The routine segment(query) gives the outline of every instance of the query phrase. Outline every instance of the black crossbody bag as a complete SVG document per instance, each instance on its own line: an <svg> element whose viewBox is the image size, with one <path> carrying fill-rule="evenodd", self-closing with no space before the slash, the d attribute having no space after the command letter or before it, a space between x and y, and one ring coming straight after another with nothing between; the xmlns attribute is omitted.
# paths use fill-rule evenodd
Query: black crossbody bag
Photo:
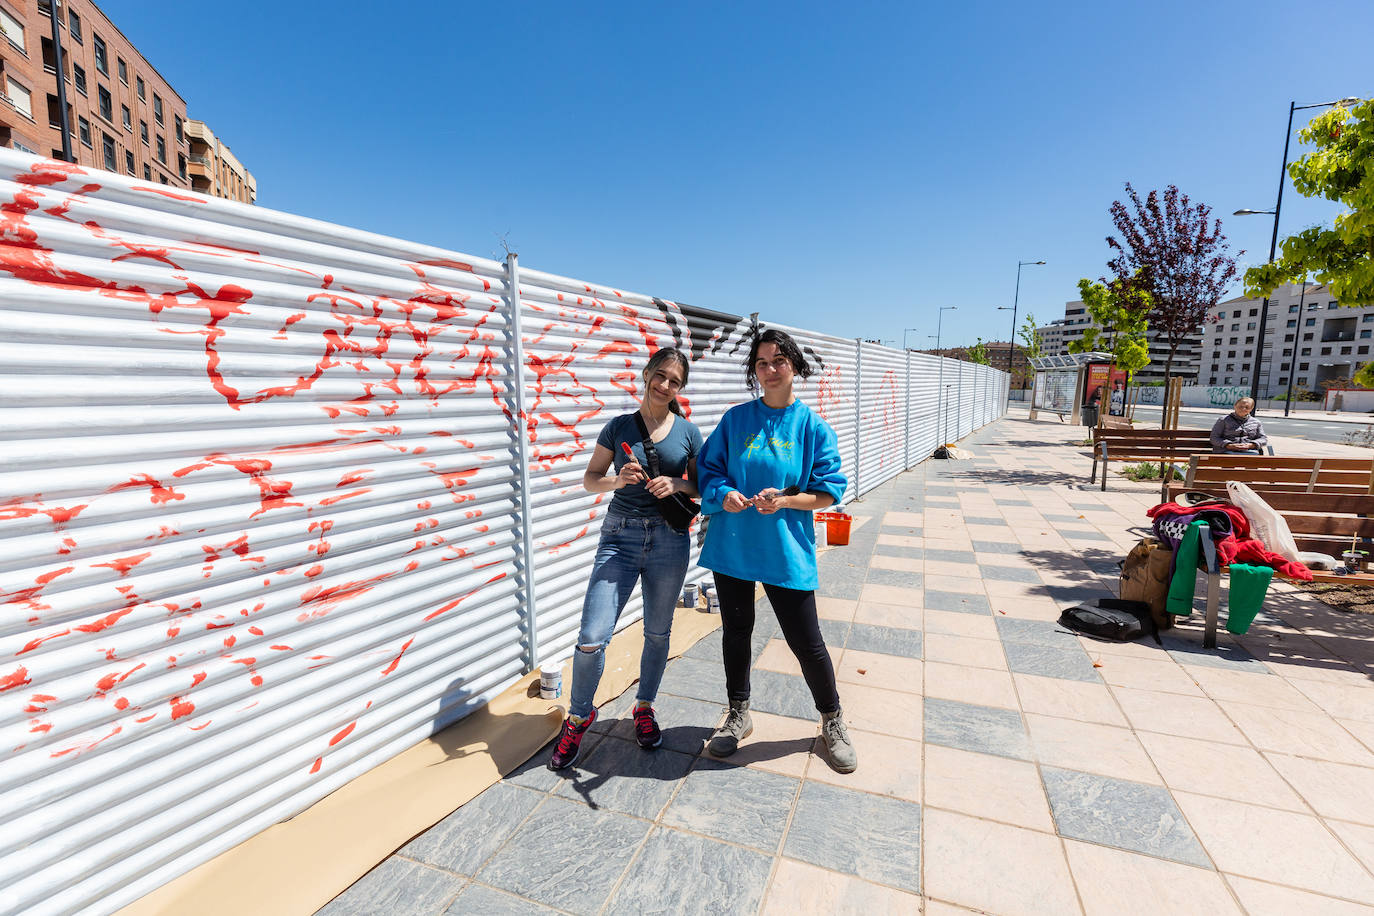
<svg viewBox="0 0 1374 916"><path fill-rule="evenodd" d="M685 532L689 529L693 519L700 513L700 504L684 494L675 492L669 496L657 499L658 510L667 523L676 530ZM637 410L634 415L641 436L651 479L661 476L659 458L642 415Z"/></svg>

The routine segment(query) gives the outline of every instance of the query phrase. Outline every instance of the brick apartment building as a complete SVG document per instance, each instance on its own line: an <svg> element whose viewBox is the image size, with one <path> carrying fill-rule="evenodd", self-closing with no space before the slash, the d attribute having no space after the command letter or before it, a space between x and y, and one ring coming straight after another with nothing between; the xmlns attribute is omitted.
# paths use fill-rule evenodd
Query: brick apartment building
<svg viewBox="0 0 1374 916"><path fill-rule="evenodd" d="M183 188L193 189L193 171L186 102L91 0L0 0L0 146L62 159L61 108L58 95L56 59L49 5L57 1L59 36L73 159L79 164ZM252 196L218 195L251 200L256 196L255 183L236 158L232 160L245 185L252 185Z"/></svg>

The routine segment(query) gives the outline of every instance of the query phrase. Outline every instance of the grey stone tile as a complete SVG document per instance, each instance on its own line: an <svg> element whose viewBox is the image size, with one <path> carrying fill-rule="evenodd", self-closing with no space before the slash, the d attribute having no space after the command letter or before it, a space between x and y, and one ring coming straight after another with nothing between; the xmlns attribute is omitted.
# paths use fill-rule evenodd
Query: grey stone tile
<svg viewBox="0 0 1374 916"><path fill-rule="evenodd" d="M479 881L553 907L577 913L594 914L602 906L648 830L649 823L606 811L590 811L586 806L558 797L548 797L477 876Z"/></svg>
<svg viewBox="0 0 1374 916"><path fill-rule="evenodd" d="M617 724L627 718L635 700L634 691L628 690L622 694L598 707L598 716L589 728L589 732L604 734L611 732Z"/></svg>
<svg viewBox="0 0 1374 916"><path fill-rule="evenodd" d="M663 736L661 748L691 755L699 753L720 719L728 702L723 692L714 702L662 694L655 702L654 706ZM611 735L624 741L634 741L633 718L627 717L618 722Z"/></svg>
<svg viewBox="0 0 1374 916"><path fill-rule="evenodd" d="M866 583L911 588L922 588L924 581L924 576L919 572L871 567L867 570Z"/></svg>
<svg viewBox="0 0 1374 916"><path fill-rule="evenodd" d="M1048 647L1081 649L1078 637L1073 633L1055 622L1022 619L998 616L996 620L996 624L1000 638L1007 642L1025 643Z"/></svg>
<svg viewBox="0 0 1374 916"><path fill-rule="evenodd" d="M1016 542L992 542L980 540L973 540L972 545L977 553L981 555L990 554L997 554L1016 555L1022 553L1022 546Z"/></svg>
<svg viewBox="0 0 1374 916"><path fill-rule="evenodd" d="M396 916L429 916L442 910L462 888L466 879L423 864L391 856L318 911L316 916L371 916L380 912Z"/></svg>
<svg viewBox="0 0 1374 916"><path fill-rule="evenodd" d="M977 562L976 555L970 551L932 548L927 548L926 559L934 561L972 564Z"/></svg>
<svg viewBox="0 0 1374 916"><path fill-rule="evenodd" d="M711 702L720 702L726 695L723 665L702 659L683 657L669 662L659 689L659 696L670 695L699 699Z"/></svg>
<svg viewBox="0 0 1374 916"><path fill-rule="evenodd" d="M907 536L923 536L924 527L911 525L883 525L878 532L881 534L885 534Z"/></svg>
<svg viewBox="0 0 1374 916"><path fill-rule="evenodd" d="M1106 542L1112 541L1112 538L1107 535L1097 531L1082 531L1069 530L1060 532L1061 536L1071 543L1077 541Z"/></svg>
<svg viewBox="0 0 1374 916"><path fill-rule="evenodd" d="M1025 760L1031 760L1030 746L1020 714L1015 711L928 697L924 700L924 734L925 742L966 750Z"/></svg>
<svg viewBox="0 0 1374 916"><path fill-rule="evenodd" d="M481 866L508 838L543 799L543 794L503 782L493 785L399 850L401 855L462 875L473 875Z"/></svg>
<svg viewBox="0 0 1374 916"><path fill-rule="evenodd" d="M754 914L759 908L772 866L772 856L669 828L655 827L631 867L631 878L622 883L605 912L611 916L638 916L645 913L714 916Z"/></svg>
<svg viewBox="0 0 1374 916"><path fill-rule="evenodd" d="M518 897L478 884L469 884L458 896L445 912L443 916L471 916L476 913L485 916L557 916L558 911L543 906L525 898Z"/></svg>
<svg viewBox="0 0 1374 916"><path fill-rule="evenodd" d="M683 655L684 657L708 661L718 664L722 664L721 633L718 631L708 634L688 649Z"/></svg>
<svg viewBox="0 0 1374 916"><path fill-rule="evenodd" d="M1081 644L1072 648L1062 648L1028 643L1003 641L1009 667L1012 672L1088 682L1101 682L1100 677Z"/></svg>
<svg viewBox="0 0 1374 916"><path fill-rule="evenodd" d="M885 544L877 544L875 547L875 554L884 556L908 558L911 559L924 559L924 549L917 547L909 547Z"/></svg>
<svg viewBox="0 0 1374 916"><path fill-rule="evenodd" d="M1232 641L1228 634L1221 631L1218 635L1218 645L1216 649L1206 649L1202 648L1203 629L1191 629L1180 632L1179 627L1161 635L1161 641L1171 657L1180 664L1216 668L1223 668L1261 674L1275 673L1243 648Z"/></svg>
<svg viewBox="0 0 1374 916"><path fill-rule="evenodd" d="M937 591L927 589L924 594L924 604L927 609L967 613L991 614L991 606L987 596L979 594L965 594Z"/></svg>
<svg viewBox="0 0 1374 916"><path fill-rule="evenodd" d="M810 720L819 717L811 692L804 679L799 676L764 670L753 670L750 676L751 685L750 692L751 709L755 711Z"/></svg>
<svg viewBox="0 0 1374 916"><path fill-rule="evenodd" d="M820 596L851 600L858 599L861 595L864 582L862 577L853 577L839 578L822 576L816 592Z"/></svg>
<svg viewBox="0 0 1374 916"><path fill-rule="evenodd" d="M854 623L851 628L846 648L862 651L880 653L911 658L922 658L923 636L921 630Z"/></svg>
<svg viewBox="0 0 1374 916"><path fill-rule="evenodd" d="M528 760L505 777L503 782L541 792L551 791L560 784L560 778L556 772L549 770L547 765L557 741L556 736ZM580 754L587 754L604 738L604 734L590 731L583 738Z"/></svg>
<svg viewBox="0 0 1374 916"><path fill-rule="evenodd" d="M678 783L687 773L693 760L692 756L661 748L647 752L630 741L612 737L600 743L592 753L584 755L575 765L560 772L563 781L555 794L561 797L579 799L595 810L611 810L654 821L670 799Z"/></svg>
<svg viewBox="0 0 1374 916"><path fill-rule="evenodd" d="M980 563L980 570L983 578L1000 581L1009 581L1033 584L1042 584L1042 579L1034 570L1017 567L1008 567L985 563Z"/></svg>
<svg viewBox="0 0 1374 916"><path fill-rule="evenodd" d="M818 623L826 645L831 648L840 649L845 647L851 625L848 621L836 621L821 618Z"/></svg>
<svg viewBox="0 0 1374 916"><path fill-rule="evenodd" d="M776 774L706 758L698 758L697 765L689 774L662 818L662 824L678 827L729 842L773 853L778 849L797 786L797 780Z"/></svg>
<svg viewBox="0 0 1374 916"><path fill-rule="evenodd" d="M1063 836L1137 852L1201 867L1211 867L1209 860L1168 791L1162 786L1147 785L1103 776L1042 766L1042 775L1058 831Z"/></svg>
<svg viewBox="0 0 1374 916"><path fill-rule="evenodd" d="M963 520L966 524L1007 526L1007 521L1004 517L998 516L965 516Z"/></svg>
<svg viewBox="0 0 1374 916"><path fill-rule="evenodd" d="M858 876L864 879L920 893L921 806L910 801L865 793L809 780L804 782L782 854L828 869Z"/></svg>
<svg viewBox="0 0 1374 916"><path fill-rule="evenodd" d="M1028 507L1032 505L1031 501L1015 498L994 497L994 502L1000 506L1007 506Z"/></svg>

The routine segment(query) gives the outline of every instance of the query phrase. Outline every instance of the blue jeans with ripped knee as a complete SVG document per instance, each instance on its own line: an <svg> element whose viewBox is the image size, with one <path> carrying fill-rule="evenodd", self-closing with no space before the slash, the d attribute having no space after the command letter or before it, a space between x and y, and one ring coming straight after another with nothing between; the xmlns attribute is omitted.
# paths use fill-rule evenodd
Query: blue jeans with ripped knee
<svg viewBox="0 0 1374 916"><path fill-rule="evenodd" d="M570 715L581 717L589 716L604 667L605 647L613 634L617 620L631 596L636 580L640 581L643 600L644 639L637 700L653 703L661 682L668 654L671 623L689 563L690 534L673 530L662 518L639 518L608 514L603 522L600 539L583 608L577 645L575 649L570 697Z"/></svg>

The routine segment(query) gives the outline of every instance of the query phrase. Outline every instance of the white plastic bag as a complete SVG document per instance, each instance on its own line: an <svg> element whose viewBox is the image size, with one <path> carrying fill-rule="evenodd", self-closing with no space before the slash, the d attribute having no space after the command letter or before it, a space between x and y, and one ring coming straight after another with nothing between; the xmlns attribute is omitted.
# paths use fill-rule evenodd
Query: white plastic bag
<svg viewBox="0 0 1374 916"><path fill-rule="evenodd" d="M1299 550L1286 521L1244 482L1228 481L1226 485L1231 501L1243 511L1250 523L1252 536L1260 540L1270 550L1290 561L1299 561Z"/></svg>

